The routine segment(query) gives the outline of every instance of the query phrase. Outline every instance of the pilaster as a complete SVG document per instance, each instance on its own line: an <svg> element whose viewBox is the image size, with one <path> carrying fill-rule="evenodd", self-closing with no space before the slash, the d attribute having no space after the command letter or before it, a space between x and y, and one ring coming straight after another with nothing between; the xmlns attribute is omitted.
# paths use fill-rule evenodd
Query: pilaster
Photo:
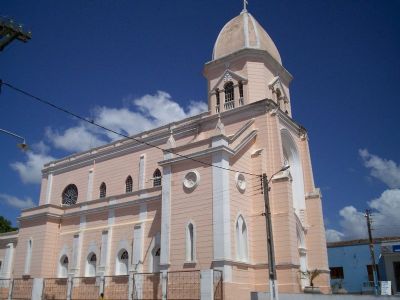
<svg viewBox="0 0 400 300"><path fill-rule="evenodd" d="M213 185L213 243L214 247L213 260L217 262L223 260L222 264L218 263L218 266L224 270L224 277L226 281L231 281L231 266L224 262L231 259L231 226L230 209L229 186L229 153L223 150L221 150L212 154L212 164L217 167L212 167ZM228 139L223 135L216 135L212 141L212 147L222 146L220 145L228 146Z"/></svg>
<svg viewBox="0 0 400 300"><path fill-rule="evenodd" d="M171 201L171 182L172 174L170 165L163 166L162 187L162 203L161 226L161 250L160 265L161 269L168 269L170 262L170 231ZM164 152L164 160L173 158L173 154L169 152Z"/></svg>

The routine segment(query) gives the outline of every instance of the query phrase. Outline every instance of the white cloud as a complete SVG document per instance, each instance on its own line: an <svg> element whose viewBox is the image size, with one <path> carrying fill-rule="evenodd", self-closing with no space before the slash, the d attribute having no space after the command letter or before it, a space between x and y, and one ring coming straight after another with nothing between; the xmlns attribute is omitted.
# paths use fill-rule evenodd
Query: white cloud
<svg viewBox="0 0 400 300"><path fill-rule="evenodd" d="M390 236L400 236L400 219L398 215L400 211L400 189L391 189L383 192L380 197L369 202L368 203L369 208L372 209L372 222L373 236L375 237ZM358 210L352 206L347 206L340 210L341 219L339 223L342 231L327 229L326 231L327 241L333 241L355 239L368 238L367 232L366 219L364 216L364 212Z"/></svg>
<svg viewBox="0 0 400 300"><path fill-rule="evenodd" d="M380 180L386 184L391 188L400 188L400 166L395 163L395 162L391 160L383 159L375 155L369 153L367 149L360 149L359 152L360 155L363 160L365 167L370 168L370 175Z"/></svg>
<svg viewBox="0 0 400 300"><path fill-rule="evenodd" d="M154 127L155 125L152 120L150 120L141 114L131 111L126 108L117 109L117 108L100 107L95 109L96 115L95 122L103 126L111 129L119 133L130 135L133 135L142 131L148 130ZM101 130L97 130L97 134L106 134L109 139L113 140L123 138L120 136L107 131L103 131Z"/></svg>
<svg viewBox="0 0 400 300"><path fill-rule="evenodd" d="M374 237L391 236L400 236L400 219L398 216L400 212L400 180L400 167L394 161L383 159L375 155L370 154L366 148L358 151L363 160L366 168L370 169L370 175L376 178L387 184L390 189L385 190L378 198L367 202L368 207L372 210L372 228ZM362 211L358 211L354 206L347 206L340 210L339 214L341 218L339 222L340 226L340 231L329 229L326 230L327 241L333 241L363 238L367 238L367 231L366 220Z"/></svg>
<svg viewBox="0 0 400 300"><path fill-rule="evenodd" d="M105 143L105 141L100 139L85 126L83 125L79 125L74 127L69 128L60 134L58 130L54 130L50 127L46 129L46 136L52 143L56 148L63 149L70 152L77 152L87 150L87 149L99 146Z"/></svg>
<svg viewBox="0 0 400 300"><path fill-rule="evenodd" d="M206 103L202 102L191 101L187 108L187 112L184 111L184 108L180 106L177 102L175 102L167 92L159 91L153 95L147 95L133 100L132 103L147 117L154 120L153 126L157 126L180 120L200 113L206 111L208 107Z"/></svg>
<svg viewBox="0 0 400 300"><path fill-rule="evenodd" d="M188 106L184 108L171 98L170 94L163 91L159 91L152 95L148 94L141 97L133 99L125 99L124 102L128 103L128 107L120 108L115 108L103 106L95 108L93 111L95 122L114 131L127 135L132 135L172 122L201 113L208 109L207 104L203 102L191 101ZM101 129L92 125L81 123L62 132L48 128L46 131L46 135L50 142L57 148L65 150L69 152L77 152L86 150L103 144L107 142L121 138L121 136Z"/></svg>
<svg viewBox="0 0 400 300"><path fill-rule="evenodd" d="M44 164L50 161L55 160L55 158L48 154L48 148L43 142L37 143L39 144L32 145L32 150L26 151L26 160L23 162L17 162L11 163L11 168L17 171L21 179L25 183L41 183L41 171Z"/></svg>
<svg viewBox="0 0 400 300"><path fill-rule="evenodd" d="M327 229L325 233L326 233L326 238L328 242L335 242L339 241L343 238L344 234L336 230L332 229Z"/></svg>
<svg viewBox="0 0 400 300"><path fill-rule="evenodd" d="M105 107L96 107L93 111L93 119L96 123L120 133L127 135L133 135L153 128L162 125L201 113L207 110L207 103L201 102L191 101L188 106L184 108L174 101L168 93L159 91L152 95L148 94L134 99L126 99L122 102L129 103L128 107L119 108ZM45 133L46 138L55 148L71 152L78 152L87 150L121 138L120 136L97 127L88 123L80 122L77 124L64 130L58 130L50 127L46 128ZM17 172L24 183L41 183L41 170L45 163L56 159L49 154L49 147L42 142L32 146L32 151L26 152L26 161L12 162L11 167Z"/></svg>
<svg viewBox="0 0 400 300"><path fill-rule="evenodd" d="M34 207L35 205L32 200L31 198L27 197L24 199L17 198L17 197L5 194L0 194L0 199L6 203L7 205L20 209L24 209Z"/></svg>

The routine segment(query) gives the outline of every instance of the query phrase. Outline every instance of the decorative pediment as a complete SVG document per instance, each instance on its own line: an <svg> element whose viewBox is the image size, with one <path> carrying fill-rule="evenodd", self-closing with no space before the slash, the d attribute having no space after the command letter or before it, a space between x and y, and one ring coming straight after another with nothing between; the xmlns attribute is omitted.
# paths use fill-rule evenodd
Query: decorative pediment
<svg viewBox="0 0 400 300"><path fill-rule="evenodd" d="M281 93L280 98L280 99L285 100L283 101L288 102L289 98L288 98L282 83L280 78L281 77L277 76L273 78L268 85L269 89L276 95L278 88Z"/></svg>
<svg viewBox="0 0 400 300"><path fill-rule="evenodd" d="M247 78L244 77L228 69L227 69L217 82L210 91L214 91L216 88L220 87L222 82L225 83L229 81L237 82L241 81L245 83L246 81L247 83Z"/></svg>

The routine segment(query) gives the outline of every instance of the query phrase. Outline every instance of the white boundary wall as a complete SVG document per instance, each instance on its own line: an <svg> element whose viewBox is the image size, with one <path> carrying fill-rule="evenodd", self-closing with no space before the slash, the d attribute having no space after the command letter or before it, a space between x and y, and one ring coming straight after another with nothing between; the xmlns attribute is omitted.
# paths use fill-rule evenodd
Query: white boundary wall
<svg viewBox="0 0 400 300"><path fill-rule="evenodd" d="M393 300L399 300L400 298L397 296L386 296L364 295L360 295L338 294L327 295L321 294L279 294L279 300L374 300L378 299ZM270 300L269 293L253 292L251 295L251 300Z"/></svg>

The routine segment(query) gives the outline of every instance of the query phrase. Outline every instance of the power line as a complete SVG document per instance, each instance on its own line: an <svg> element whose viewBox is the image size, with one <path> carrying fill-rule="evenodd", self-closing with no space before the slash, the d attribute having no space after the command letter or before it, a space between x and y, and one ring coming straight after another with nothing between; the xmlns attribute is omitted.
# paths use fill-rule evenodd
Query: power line
<svg viewBox="0 0 400 300"><path fill-rule="evenodd" d="M183 158L197 162L201 164L221 169L232 172L239 172L248 175L252 176L261 177L261 175L243 171L222 167L207 163L197 159L192 158L186 155L175 153L171 150L162 148L158 146L121 133L97 123L93 120L89 120L86 118L65 108L62 107L42 98L34 95L26 91L16 87L11 84L4 81L0 79L0 92L3 85L8 87L11 89L31 98L41 103L51 107L62 112L70 115L78 119L83 121L120 136L124 138L130 139L143 144L178 156Z"/></svg>

